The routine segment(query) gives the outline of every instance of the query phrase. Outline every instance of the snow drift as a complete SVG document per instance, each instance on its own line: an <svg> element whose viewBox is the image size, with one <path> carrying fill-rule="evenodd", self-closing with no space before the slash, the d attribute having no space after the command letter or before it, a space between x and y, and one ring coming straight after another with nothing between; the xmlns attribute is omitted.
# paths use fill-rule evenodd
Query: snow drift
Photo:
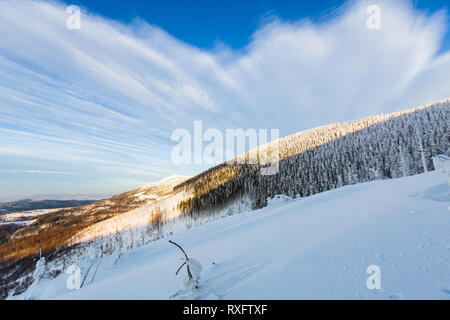
<svg viewBox="0 0 450 320"><path fill-rule="evenodd" d="M348 186L304 198L294 199L284 196L274 197L264 209L229 216L176 234L170 238L183 246L203 267L198 291L174 296L180 289L180 282L174 274L180 262L180 252L164 238L133 250L116 255L92 259L89 283L78 290L69 290L66 285L69 274L63 274L53 279L42 278L25 293L15 298L33 297L37 299L167 299L171 297L186 299L450 299L450 217L449 213L450 190L443 175L436 171L408 177L370 182ZM377 265L381 271L381 289L368 290L366 269L371 265Z"/></svg>

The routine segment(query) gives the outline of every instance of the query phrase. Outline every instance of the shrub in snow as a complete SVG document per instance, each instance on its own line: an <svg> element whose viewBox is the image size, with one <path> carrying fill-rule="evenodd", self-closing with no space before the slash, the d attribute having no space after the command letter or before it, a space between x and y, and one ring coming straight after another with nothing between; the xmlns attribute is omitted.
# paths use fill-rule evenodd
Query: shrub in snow
<svg viewBox="0 0 450 320"><path fill-rule="evenodd" d="M189 258L181 246L174 242L170 240L168 241L176 246L182 251L185 256L183 264L177 269L176 276L180 270L185 266L186 271L185 275L182 279L182 284L184 289L189 289L193 290L198 289L198 285L202 268L201 264L196 260L192 258Z"/></svg>
<svg viewBox="0 0 450 320"><path fill-rule="evenodd" d="M34 282L38 282L40 278L41 278L45 271L45 258L43 257L41 257L36 264L36 268L33 274L33 278Z"/></svg>
<svg viewBox="0 0 450 320"><path fill-rule="evenodd" d="M36 267L33 273L33 281L27 291L28 291L27 295L24 297L27 299L33 299L34 291L39 281L43 275L45 271L45 258L41 256L41 257L36 264Z"/></svg>
<svg viewBox="0 0 450 320"><path fill-rule="evenodd" d="M279 195L275 195L273 198L269 197L267 199L267 203L273 205L278 203L283 204L287 202L290 202L294 200L294 198L286 195L280 194Z"/></svg>
<svg viewBox="0 0 450 320"><path fill-rule="evenodd" d="M89 249L89 258L93 260L101 257L101 251L98 246L94 246Z"/></svg>
<svg viewBox="0 0 450 320"><path fill-rule="evenodd" d="M188 289L193 290L198 289L198 285L202 268L200 263L196 260L192 258L187 259L189 260L181 259L185 261L182 266L186 266L187 271L184 275L182 279L182 283L183 289Z"/></svg>
<svg viewBox="0 0 450 320"><path fill-rule="evenodd" d="M450 185L450 158L446 155L438 155L433 157L432 156L433 162L433 164L436 170L442 172L445 176L448 184Z"/></svg>
<svg viewBox="0 0 450 320"><path fill-rule="evenodd" d="M114 263L115 264L117 264L117 262L120 258L122 254L120 246L119 248L118 246L113 255Z"/></svg>

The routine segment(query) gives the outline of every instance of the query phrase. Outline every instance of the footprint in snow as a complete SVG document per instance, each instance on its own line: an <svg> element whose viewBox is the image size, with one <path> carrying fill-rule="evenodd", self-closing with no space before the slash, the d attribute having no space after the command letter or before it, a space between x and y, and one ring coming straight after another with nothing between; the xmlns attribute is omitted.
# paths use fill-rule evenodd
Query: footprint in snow
<svg viewBox="0 0 450 320"><path fill-rule="evenodd" d="M393 294L389 294L388 297L389 300L404 300L404 296L401 294L395 293L391 293Z"/></svg>
<svg viewBox="0 0 450 320"><path fill-rule="evenodd" d="M441 289L442 291L450 295L450 287L446 286L442 286Z"/></svg>

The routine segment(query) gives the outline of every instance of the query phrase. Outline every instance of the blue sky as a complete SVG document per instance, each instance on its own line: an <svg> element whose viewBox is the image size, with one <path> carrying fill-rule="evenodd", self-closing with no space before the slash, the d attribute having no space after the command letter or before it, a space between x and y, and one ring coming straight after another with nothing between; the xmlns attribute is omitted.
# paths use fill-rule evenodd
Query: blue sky
<svg viewBox="0 0 450 320"><path fill-rule="evenodd" d="M296 20L305 18L322 19L345 2L339 0L317 1L284 1L262 0L252 1L209 0L191 1L176 0L162 1L141 1L137 0L127 1L90 0L76 2L81 6L108 17L124 22L129 22L136 18L141 18L152 24L157 25L175 37L201 48L213 48L218 42L236 49L245 47L249 42L251 36L266 19L275 16L288 20Z"/></svg>
<svg viewBox="0 0 450 320"><path fill-rule="evenodd" d="M127 190L174 174L193 175L208 167L204 165L174 165L169 155L175 143L169 139L173 131L181 127L192 131L194 120L202 120L205 128L216 128L223 132L228 128L279 129L282 136L316 126L409 108L450 97L450 65L448 17L446 1L300 1L76 1L72 2L9 0L0 3L0 200L21 198L39 194L109 194ZM66 28L68 4L79 4L82 10L80 31ZM381 30L367 30L367 5L376 4L381 8Z"/></svg>
<svg viewBox="0 0 450 320"><path fill-rule="evenodd" d="M242 49L250 42L252 34L268 20L277 17L285 21L297 21L303 19L308 19L318 22L322 22L336 15L350 1L336 0L240 0L199 0L193 1L177 0L155 1L129 0L125 1L117 0L77 0L69 3L76 4L91 11L121 22L128 23L138 18L160 27L175 37L200 48L211 49L219 44L227 46L233 49ZM425 12L431 13L441 10L448 10L450 3L446 0L412 0L409 5ZM450 33L447 31L443 45L443 50L450 48Z"/></svg>

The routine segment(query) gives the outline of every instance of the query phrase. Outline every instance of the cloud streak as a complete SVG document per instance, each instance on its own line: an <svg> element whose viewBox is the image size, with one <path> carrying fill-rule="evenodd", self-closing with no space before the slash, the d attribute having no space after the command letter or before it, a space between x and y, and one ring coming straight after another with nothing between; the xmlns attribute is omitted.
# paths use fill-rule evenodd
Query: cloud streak
<svg viewBox="0 0 450 320"><path fill-rule="evenodd" d="M54 171L36 170L9 170L6 172L8 172L12 174L24 173L31 174L42 174L59 175L75 175L75 173L69 172Z"/></svg>
<svg viewBox="0 0 450 320"><path fill-rule="evenodd" d="M290 23L275 19L261 27L254 35L246 48L236 53L219 48L212 51L201 50L176 39L157 27L140 20L125 25L82 11L82 30L66 29L66 5L56 2L5 0L0 6L0 170L24 170L37 163L36 172L80 172L68 182L77 184L80 192L84 185L103 183L111 189L93 191L104 192L123 190L136 186L126 182L145 183L172 174L194 174L205 167L176 167L170 162L171 134L177 127L192 130L193 120L202 120L205 128L279 128L282 136L316 126L414 106L450 97L450 53L438 54L448 18L444 11L430 16L414 10L408 2L398 1L351 2L340 10L339 14L320 22L304 20ZM381 9L382 26L380 30L366 29L366 7L376 3ZM13 189L0 186L0 193L17 192L30 180L16 181ZM36 193L40 193L38 181L33 181Z"/></svg>

